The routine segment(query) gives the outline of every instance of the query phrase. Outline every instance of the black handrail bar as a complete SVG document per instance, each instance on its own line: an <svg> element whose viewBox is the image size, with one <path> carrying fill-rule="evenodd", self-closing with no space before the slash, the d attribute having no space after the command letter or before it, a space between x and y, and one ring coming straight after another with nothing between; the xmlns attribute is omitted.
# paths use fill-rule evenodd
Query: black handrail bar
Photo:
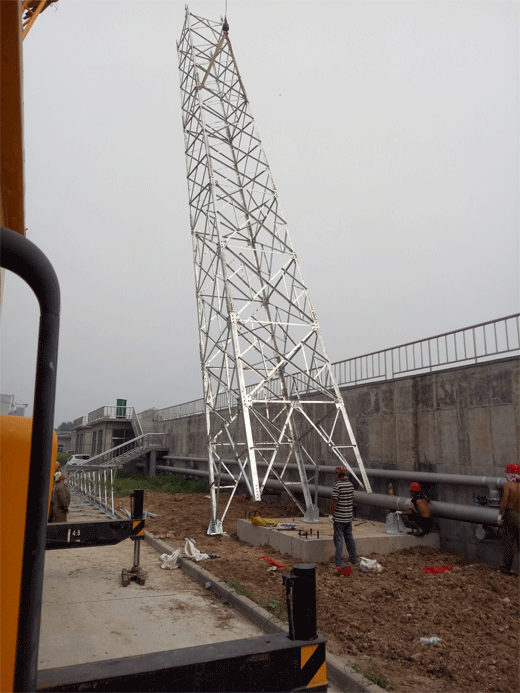
<svg viewBox="0 0 520 693"><path fill-rule="evenodd" d="M35 294L40 306L39 337L38 341L30 459L18 624L17 632L14 683L14 691L36 691L37 681L38 655L48 508L48 500L50 481L56 384L60 305L60 291L57 276L49 260L37 246L22 235L4 227L0 227L0 263L2 267L15 273L27 283Z"/></svg>

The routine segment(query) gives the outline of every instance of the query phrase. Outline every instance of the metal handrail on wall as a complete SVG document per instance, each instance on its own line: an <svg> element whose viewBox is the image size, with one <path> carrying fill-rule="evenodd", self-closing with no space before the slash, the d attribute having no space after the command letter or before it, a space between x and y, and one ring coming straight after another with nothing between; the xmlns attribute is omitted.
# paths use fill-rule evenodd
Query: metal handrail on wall
<svg viewBox="0 0 520 693"><path fill-rule="evenodd" d="M156 416L158 421L164 421L198 414L204 411L204 399L198 399L181 404L176 405L159 410L158 411Z"/></svg>
<svg viewBox="0 0 520 693"><path fill-rule="evenodd" d="M415 341L392 348L337 362L331 364L338 385L349 385L363 382L393 379L398 376L421 372L430 372L457 364L461 365L476 363L505 354L520 353L520 327L519 323L520 313L510 316L434 336L427 339Z"/></svg>
<svg viewBox="0 0 520 693"><path fill-rule="evenodd" d="M383 381L410 374L428 373L455 365L467 365L507 355L520 354L520 314L514 314L509 316L412 342L395 347L332 363L332 368L337 384L341 387L356 385L362 382L374 382ZM162 409L157 412L157 421L165 421L200 414L205 411L204 398ZM220 405L224 408L229 404L222 395Z"/></svg>

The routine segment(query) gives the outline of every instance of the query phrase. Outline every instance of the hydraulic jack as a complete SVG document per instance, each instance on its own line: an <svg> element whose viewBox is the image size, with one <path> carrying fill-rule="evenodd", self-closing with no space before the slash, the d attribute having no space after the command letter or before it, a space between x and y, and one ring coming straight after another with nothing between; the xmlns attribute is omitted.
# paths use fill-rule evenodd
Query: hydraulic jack
<svg viewBox="0 0 520 693"><path fill-rule="evenodd" d="M140 556L140 543L144 536L144 525L142 531L135 536L130 537L134 543L134 556L132 569L122 569L122 586L128 586L131 580L135 580L139 585L144 585L147 573L139 566ZM134 490L131 495L131 518L136 524L143 519L144 495L144 490Z"/></svg>

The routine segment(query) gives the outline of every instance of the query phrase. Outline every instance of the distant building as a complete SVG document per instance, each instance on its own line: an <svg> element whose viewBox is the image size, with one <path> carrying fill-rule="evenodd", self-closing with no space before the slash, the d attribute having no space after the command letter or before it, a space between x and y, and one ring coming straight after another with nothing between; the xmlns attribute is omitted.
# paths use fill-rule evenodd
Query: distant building
<svg viewBox="0 0 520 693"><path fill-rule="evenodd" d="M26 404L16 403L14 395L10 395L0 394L0 414L2 415L25 416L25 410L28 405Z"/></svg>
<svg viewBox="0 0 520 693"><path fill-rule="evenodd" d="M1 407L0 414L3 415L9 415L13 413L15 408L14 399L14 395L7 395L1 394L0 396L1 400L0 405L1 403Z"/></svg>
<svg viewBox="0 0 520 693"><path fill-rule="evenodd" d="M74 453L74 448L73 450L72 443L73 431L56 431L58 440L58 452L69 453Z"/></svg>
<svg viewBox="0 0 520 693"><path fill-rule="evenodd" d="M70 447L77 454L88 454L92 457L132 440L141 433L134 408L126 406L126 400L118 400L118 406L105 406L75 420Z"/></svg>

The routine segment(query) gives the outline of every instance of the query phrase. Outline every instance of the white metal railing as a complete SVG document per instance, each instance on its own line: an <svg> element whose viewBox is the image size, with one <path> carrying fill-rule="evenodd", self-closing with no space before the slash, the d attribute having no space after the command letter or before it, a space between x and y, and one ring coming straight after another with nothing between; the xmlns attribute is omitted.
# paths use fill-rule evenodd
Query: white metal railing
<svg viewBox="0 0 520 693"><path fill-rule="evenodd" d="M132 417L131 419L133 428L137 435L143 435L143 430L139 418L134 409L133 407L132 409Z"/></svg>
<svg viewBox="0 0 520 693"><path fill-rule="evenodd" d="M100 470L82 470L77 468L70 472L67 470L67 483L69 487L74 489L85 496L92 504L97 506L109 513L115 517L113 487L116 470L111 468Z"/></svg>
<svg viewBox="0 0 520 693"><path fill-rule="evenodd" d="M94 467L108 467L119 466L132 457L139 453L154 449L168 448L168 434L154 433L149 433L138 436L127 442L121 444L104 452L76 464L74 468L87 469Z"/></svg>
<svg viewBox="0 0 520 693"><path fill-rule="evenodd" d="M457 364L461 365L479 362L505 354L520 353L520 327L519 322L520 314L510 316L446 333L362 356L333 363L332 370L339 386L371 381L386 380L412 373L430 372Z"/></svg>
<svg viewBox="0 0 520 693"><path fill-rule="evenodd" d="M158 410L157 415L157 421L164 421L193 415L202 413L204 410L204 399L198 399L189 402L169 407L164 409Z"/></svg>
<svg viewBox="0 0 520 693"><path fill-rule="evenodd" d="M81 426L86 426L88 423L88 417L86 416L82 416L73 421L73 425L74 429L75 429Z"/></svg>
<svg viewBox="0 0 520 693"><path fill-rule="evenodd" d="M134 414L134 407L104 406L88 414L88 423L91 424L97 421L107 419L118 420L116 419L125 420L129 420L131 421Z"/></svg>
<svg viewBox="0 0 520 693"><path fill-rule="evenodd" d="M476 363L496 358L506 354L520 354L520 313L434 336L423 340L419 340L392 348L337 362L331 364L334 376L339 386L347 386L365 382L373 382L382 381L409 374L439 370L456 364L461 365ZM164 421L204 413L205 408L204 398L158 410L157 421ZM218 404L223 408L228 407L227 396L221 396Z"/></svg>

